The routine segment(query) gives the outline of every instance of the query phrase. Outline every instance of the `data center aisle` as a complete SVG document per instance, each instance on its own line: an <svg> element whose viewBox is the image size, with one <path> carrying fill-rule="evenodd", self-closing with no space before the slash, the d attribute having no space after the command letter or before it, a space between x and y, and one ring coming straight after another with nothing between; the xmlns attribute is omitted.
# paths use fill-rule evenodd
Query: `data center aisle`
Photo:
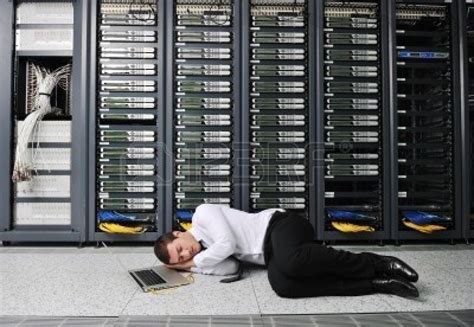
<svg viewBox="0 0 474 327"><path fill-rule="evenodd" d="M409 300L387 295L376 295L356 297L332 297L301 299L283 299L275 295L267 280L265 270L257 268L247 269L244 280L230 284L218 283L220 277L195 275L195 281L192 285L155 295L143 293L126 274L125 269L138 268L157 264L150 247L81 248L47 247L0 247L0 315L17 316L27 315L42 316L99 316L188 315L247 315L359 313L463 310L474 309L474 290L471 285L474 280L474 251L466 245L446 246L406 246L399 247L385 246L338 247L358 252L369 251L398 256L420 272L418 286L422 296L416 300Z"/></svg>

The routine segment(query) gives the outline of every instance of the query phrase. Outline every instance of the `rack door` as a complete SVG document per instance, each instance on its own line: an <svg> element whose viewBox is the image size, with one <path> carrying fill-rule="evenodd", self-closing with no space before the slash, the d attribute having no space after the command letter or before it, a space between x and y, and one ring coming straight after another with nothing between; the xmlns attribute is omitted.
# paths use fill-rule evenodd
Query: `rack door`
<svg viewBox="0 0 474 327"><path fill-rule="evenodd" d="M173 43L168 43L170 47L172 78L169 82L169 89L172 123L170 143L172 149L171 168L172 187L171 214L174 223L189 223L190 217L198 205L205 203L239 207L238 189L234 182L238 169L236 165L235 146L239 139L238 119L239 109L237 80L238 76L239 52L238 35L235 31L238 26L239 17L236 11L239 5L238 1L228 0L176 0L172 8L172 30L169 36Z"/></svg>
<svg viewBox="0 0 474 327"><path fill-rule="evenodd" d="M91 240L113 240L134 241L153 240L163 227L163 218L160 211L162 206L161 199L163 182L163 128L162 101L163 85L160 81L163 75L162 61L163 49L162 43L163 19L162 1L151 0L139 1L127 0L118 2L114 0L98 0L92 10L95 24L95 45L92 49L92 57L95 65L92 69L93 87L91 110L94 112L91 136L92 140L93 175L91 181L93 192L90 231Z"/></svg>
<svg viewBox="0 0 474 327"><path fill-rule="evenodd" d="M321 8L322 25L320 32L320 78L322 82L319 108L322 129L319 131L323 149L322 165L324 170L321 183L324 199L320 224L320 236L323 240L336 239L384 239L389 237L389 222L384 213L388 205L385 195L387 191L387 175L388 153L386 145L386 86L384 79L387 75L384 65L385 33L385 19L386 5L384 1L339 1L325 0Z"/></svg>
<svg viewBox="0 0 474 327"><path fill-rule="evenodd" d="M60 241L83 242L85 238L84 202L85 186L83 179L85 169L83 133L85 125L83 100L85 89L82 74L86 61L84 40L81 36L87 25L87 3L80 1L15 1L2 4L2 19L7 25L2 27L3 40L2 45L5 56L2 61L8 68L3 73L5 86L1 101L3 105L2 126L2 142L10 143L2 151L2 158L7 159L2 164L6 179L1 182L9 194L3 197L2 207L7 208L7 215L2 216L0 239L6 241Z"/></svg>
<svg viewBox="0 0 474 327"><path fill-rule="evenodd" d="M251 0L247 8L249 30L245 38L248 42L245 46L248 69L245 92L249 92L244 105L249 111L244 111L247 116L243 127L244 133L248 133L248 156L249 160L248 173L248 198L243 200L248 203L249 211L254 212L270 208L280 208L294 210L308 217L309 209L309 150L309 47L308 2L303 0L293 1L265 1Z"/></svg>
<svg viewBox="0 0 474 327"><path fill-rule="evenodd" d="M456 173L459 162L456 142L458 130L459 94L456 46L459 38L456 28L456 6L450 1L395 1L395 35L393 47L395 52L396 104L396 122L397 174L397 195L394 231L395 239L458 238L461 226L458 213L458 199L460 195L457 188L458 183Z"/></svg>

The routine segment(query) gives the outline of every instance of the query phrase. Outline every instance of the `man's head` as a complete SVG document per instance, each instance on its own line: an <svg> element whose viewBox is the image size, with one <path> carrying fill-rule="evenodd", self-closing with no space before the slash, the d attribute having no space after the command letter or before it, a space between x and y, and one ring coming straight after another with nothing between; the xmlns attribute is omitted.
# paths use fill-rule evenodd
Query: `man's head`
<svg viewBox="0 0 474 327"><path fill-rule="evenodd" d="M187 232L174 231L161 235L155 243L154 251L159 260L166 264L174 264L188 261L201 251L201 246L191 233Z"/></svg>

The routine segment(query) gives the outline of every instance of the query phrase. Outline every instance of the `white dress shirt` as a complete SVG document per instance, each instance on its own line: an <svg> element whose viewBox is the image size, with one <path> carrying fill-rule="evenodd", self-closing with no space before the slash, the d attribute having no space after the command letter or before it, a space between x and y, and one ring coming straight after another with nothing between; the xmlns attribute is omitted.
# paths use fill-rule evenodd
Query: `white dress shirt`
<svg viewBox="0 0 474 327"><path fill-rule="evenodd" d="M238 262L230 256L233 256L242 261L248 262L261 265L265 265L263 254L263 245L265 233L270 219L275 211L283 211L285 210L275 208L262 211L258 213L249 213L231 208L223 205L207 204L203 204L197 207L192 219L192 227L189 231L206 249L195 255L193 259L196 267L192 268L191 271L205 274L224 275L233 274L238 270Z"/></svg>

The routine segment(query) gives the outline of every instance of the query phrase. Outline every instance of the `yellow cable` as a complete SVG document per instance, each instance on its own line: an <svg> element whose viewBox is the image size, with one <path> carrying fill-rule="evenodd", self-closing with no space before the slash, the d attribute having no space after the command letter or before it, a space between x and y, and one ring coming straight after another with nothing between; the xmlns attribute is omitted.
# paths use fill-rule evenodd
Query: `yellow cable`
<svg viewBox="0 0 474 327"><path fill-rule="evenodd" d="M430 224L422 225L415 224L409 221L403 220L402 223L406 226L410 228L426 234L431 234L436 231L444 230L448 229L445 226L435 225Z"/></svg>
<svg viewBox="0 0 474 327"><path fill-rule="evenodd" d="M192 223L190 222L181 222L179 223L181 227L183 227L186 231L190 229L192 227Z"/></svg>
<svg viewBox="0 0 474 327"><path fill-rule="evenodd" d="M336 230L346 233L370 232L374 232L375 230L373 227L365 225L358 225L350 223L332 221L331 224Z"/></svg>

